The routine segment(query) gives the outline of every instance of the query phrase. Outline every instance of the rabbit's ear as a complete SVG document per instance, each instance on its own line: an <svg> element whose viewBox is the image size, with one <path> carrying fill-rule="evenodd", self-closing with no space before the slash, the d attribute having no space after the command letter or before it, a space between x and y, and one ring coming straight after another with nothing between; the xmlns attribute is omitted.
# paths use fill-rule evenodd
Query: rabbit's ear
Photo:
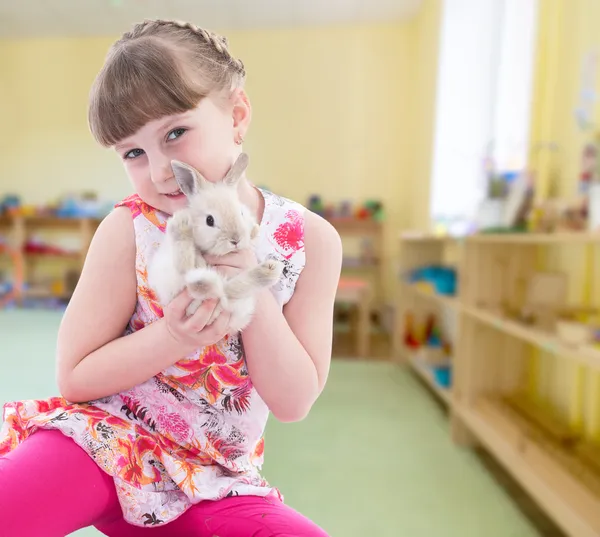
<svg viewBox="0 0 600 537"><path fill-rule="evenodd" d="M171 163L175 178L178 185L182 192L188 197L190 197L198 193L206 184L206 179L196 170L192 167L182 162L173 160Z"/></svg>
<svg viewBox="0 0 600 537"><path fill-rule="evenodd" d="M247 167L249 162L249 156L245 153L241 153L226 175L223 181L228 185L234 186L238 183L241 178Z"/></svg>

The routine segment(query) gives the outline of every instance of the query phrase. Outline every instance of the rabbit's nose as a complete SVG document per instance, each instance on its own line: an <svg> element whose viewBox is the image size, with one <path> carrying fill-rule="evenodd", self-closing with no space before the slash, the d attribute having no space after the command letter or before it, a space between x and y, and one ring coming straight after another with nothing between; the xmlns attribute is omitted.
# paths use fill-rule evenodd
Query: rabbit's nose
<svg viewBox="0 0 600 537"><path fill-rule="evenodd" d="M238 239L231 239L230 242L234 247L237 247L238 243L239 245L240 240Z"/></svg>

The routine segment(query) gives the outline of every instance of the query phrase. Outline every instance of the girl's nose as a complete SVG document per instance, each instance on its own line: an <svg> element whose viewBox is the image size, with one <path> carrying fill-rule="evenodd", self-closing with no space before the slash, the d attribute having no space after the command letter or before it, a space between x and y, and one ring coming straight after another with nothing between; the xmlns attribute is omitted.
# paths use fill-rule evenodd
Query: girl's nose
<svg viewBox="0 0 600 537"><path fill-rule="evenodd" d="M154 157L150 161L150 173L152 182L156 184L166 182L174 178L174 174L171 165L170 159L163 155L159 155Z"/></svg>

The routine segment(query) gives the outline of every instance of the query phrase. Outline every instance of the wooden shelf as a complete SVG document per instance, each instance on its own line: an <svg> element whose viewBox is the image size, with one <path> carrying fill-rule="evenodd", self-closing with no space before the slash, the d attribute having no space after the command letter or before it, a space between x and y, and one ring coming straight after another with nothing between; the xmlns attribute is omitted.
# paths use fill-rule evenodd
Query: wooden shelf
<svg viewBox="0 0 600 537"><path fill-rule="evenodd" d="M418 355L418 350L417 352L406 349L406 353L409 363L412 368L424 381L433 391L438 396L448 405L452 405L452 399L451 390L439 385L435 380L431 366L424 364Z"/></svg>
<svg viewBox="0 0 600 537"><path fill-rule="evenodd" d="M543 508L548 512L567 534L573 537L598 537L600 533L600 476L570 451L558 445L554 444L499 401L491 400L482 400L472 407L455 403L454 408L474 434Z"/></svg>
<svg viewBox="0 0 600 537"><path fill-rule="evenodd" d="M350 271L354 270L357 271L364 270L368 270L380 267L380 262L376 259L370 261L364 260L347 259L342 261L342 269L346 271Z"/></svg>
<svg viewBox="0 0 600 537"><path fill-rule="evenodd" d="M98 218L65 218L53 216L6 216L0 216L0 228L7 237L15 254L8 256L14 266L14 291L13 295L17 303L21 304L25 298L59 298L68 299L68 297L55 297L50 291L45 291L32 293L25 291L27 285L31 280L31 272L37 269L35 262L44 261L75 263L81 268L93 236L102 219ZM79 235L81 244L81 251L74 252L50 254L26 252L25 248L31 234L41 231L74 233Z"/></svg>
<svg viewBox="0 0 600 537"><path fill-rule="evenodd" d="M461 237L440 236L423 234L411 234L401 233L399 237L401 241L416 243L438 243L442 244L448 242L465 241L471 243L493 243L516 244L545 244L592 243L596 242L600 243L600 232L593 232L584 231L580 232L533 233L479 233Z"/></svg>
<svg viewBox="0 0 600 537"><path fill-rule="evenodd" d="M15 217L9 216L0 216L0 227L11 227L21 220L28 230L35 229L44 229L44 228L65 230L72 229L76 231L84 224L88 224L92 226L98 226L102 219L98 218L71 218L51 216L19 216Z"/></svg>
<svg viewBox="0 0 600 537"><path fill-rule="evenodd" d="M503 316L503 312L471 306L477 304L521 303L527 295L527 285L539 271L552 269L557 256L540 256L540 248L546 245L563 248L573 244L587 246L600 244L600 233L513 234L481 234L460 239L422 235L403 235L400 239L401 252L399 274L409 274L424 267L445 265L451 257L458 271L459 297L447 297L436 294L429 286L402 282L397 307L397 328L393 346L404 363L408 363L436 394L448 403L451 435L456 443L469 447L482 443L524 487L544 511L571 537L600 537L600 448L592 443L597 429L597 404L598 388L595 383L558 382L563 368L552 360L542 360L536 369L541 371L537 380L529 365L535 348L549 352L582 366L581 376L600 370L600 352L586 346L572 346L559 339L557 335ZM454 329L452 371L453 383L451 392L445 392L435 383L430 369L420 361L417 353L405 352L404 331L407 322L422 323L430 317L432 306L448 306L458 312L457 316L436 315L449 331ZM582 277L578 262L574 263L572 279L578 286L576 292L585 294L592 284L591 263L586 264L587 277ZM532 405L531 392L536 381L553 385L544 392L545 402L543 406ZM581 427L575 430L554 410L566 400L570 418L580 420ZM581 254L588 255L588 249L581 248Z"/></svg>
<svg viewBox="0 0 600 537"><path fill-rule="evenodd" d="M600 354L594 353L564 344L558 337L533 327L526 326L510 319L506 319L496 314L477 308L461 305L460 307L465 314L509 335L531 344L541 349L564 357L595 369L600 370Z"/></svg>
<svg viewBox="0 0 600 537"><path fill-rule="evenodd" d="M443 295L438 293L427 291L423 289L419 286L414 284L405 283L404 286L408 291L416 295L441 305L446 306L457 309L460 307L460 303L456 297L447 295Z"/></svg>
<svg viewBox="0 0 600 537"><path fill-rule="evenodd" d="M463 237L441 236L429 234L411 233L401 232L399 236L400 241L411 243L437 243L441 244L461 241L465 239Z"/></svg>
<svg viewBox="0 0 600 537"><path fill-rule="evenodd" d="M26 260L37 261L52 260L50 261L62 260L81 261L83 254L76 252L72 253L56 254L45 254L31 253L25 252L23 255Z"/></svg>
<svg viewBox="0 0 600 537"><path fill-rule="evenodd" d="M370 219L342 218L331 218L327 220L338 230L338 232L346 234L362 234L366 235L371 234L378 234L382 232L383 228L382 222Z"/></svg>
<svg viewBox="0 0 600 537"><path fill-rule="evenodd" d="M519 244L550 244L589 243L600 242L600 232L587 232L568 232L546 233L519 233L475 234L468 237L467 241L475 243L496 243Z"/></svg>

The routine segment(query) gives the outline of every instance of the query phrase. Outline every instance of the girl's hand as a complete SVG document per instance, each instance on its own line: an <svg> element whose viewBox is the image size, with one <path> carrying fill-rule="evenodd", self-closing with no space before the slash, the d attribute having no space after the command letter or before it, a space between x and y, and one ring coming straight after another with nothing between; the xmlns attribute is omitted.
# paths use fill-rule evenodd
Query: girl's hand
<svg viewBox="0 0 600 537"><path fill-rule="evenodd" d="M192 316L187 316L186 309L194 299L185 288L164 310L164 321L168 333L181 349L185 356L198 349L215 344L225 337L229 328L230 314L222 311L211 324L207 325L218 303L218 299L210 299L203 302Z"/></svg>
<svg viewBox="0 0 600 537"><path fill-rule="evenodd" d="M205 256L205 260L208 265L212 266L221 274L228 277L232 277L243 271L252 268L258 264L255 253L252 249L244 249L242 250L238 250L223 256Z"/></svg>

